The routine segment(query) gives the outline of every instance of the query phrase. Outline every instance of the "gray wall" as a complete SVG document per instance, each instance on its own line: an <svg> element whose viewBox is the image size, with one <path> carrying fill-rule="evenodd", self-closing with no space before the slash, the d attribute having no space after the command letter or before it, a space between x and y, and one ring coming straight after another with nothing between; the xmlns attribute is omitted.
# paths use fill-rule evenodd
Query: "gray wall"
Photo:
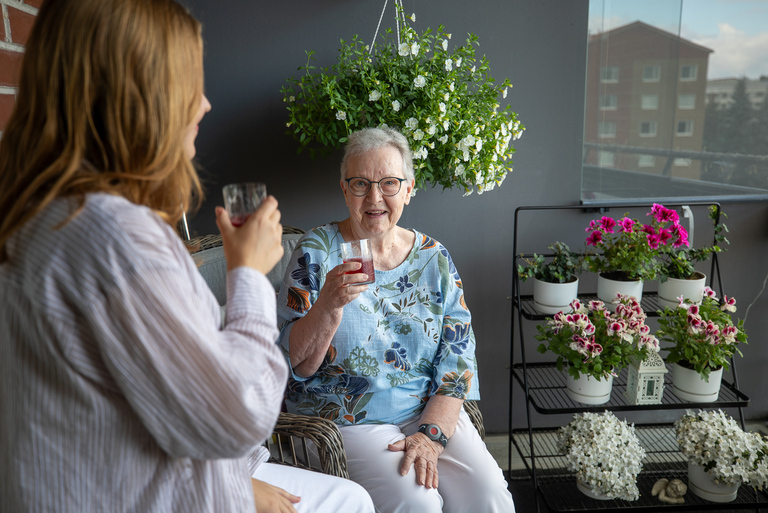
<svg viewBox="0 0 768 513"><path fill-rule="evenodd" d="M512 227L514 210L521 205L577 204L579 200L588 0L477 0L405 0L405 11L417 13L417 30L444 24L457 43L469 32L479 35L479 53L488 56L493 76L500 80L508 76L514 85L508 98L528 130L516 144L515 170L498 190L465 198L458 192L433 189L419 192L403 215L401 226L418 228L446 244L463 279L477 337L483 411L489 432L507 431L509 388L510 295L512 274ZM220 203L220 185L237 180L262 180L279 200L284 224L308 228L348 216L338 185L339 153L314 161L306 154L296 155L296 143L284 133L287 115L279 90L306 60L305 50L316 50L317 65L329 66L335 62L340 38L349 39L355 34L371 40L384 2L378 1L344 0L295 0L291 2L184 0L204 25L206 92L214 108L202 122L196 148L211 197L190 223L193 234L214 233L213 207ZM743 264L750 263L758 274L767 272L760 249L766 246L766 208L760 204L728 208L733 245L722 261L731 268L724 275L725 283L743 305L758 293L761 282ZM761 370L767 362L759 334L766 329L764 298L749 313L753 344L746 348L747 361L740 367L744 390L755 399L747 412L751 417L767 416L768 400L756 397L767 385ZM541 252L554 237L539 233L541 222L531 221L521 225L520 237L530 238L534 250ZM576 211L560 222L546 223L580 236L589 216ZM394 10L390 1L382 27L390 26ZM515 416L521 422L523 411L517 388Z"/></svg>

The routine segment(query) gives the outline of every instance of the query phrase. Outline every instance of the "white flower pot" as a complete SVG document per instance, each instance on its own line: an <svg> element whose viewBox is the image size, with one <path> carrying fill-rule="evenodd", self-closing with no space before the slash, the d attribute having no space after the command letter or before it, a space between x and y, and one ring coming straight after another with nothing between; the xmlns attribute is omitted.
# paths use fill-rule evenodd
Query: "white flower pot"
<svg viewBox="0 0 768 513"><path fill-rule="evenodd" d="M566 374L566 393L571 400L585 404L594 405L604 404L610 400L613 382L613 374L607 377L599 380L585 374L581 374L578 380L574 379L570 374Z"/></svg>
<svg viewBox="0 0 768 513"><path fill-rule="evenodd" d="M740 484L722 484L716 483L712 477L705 471L703 467L690 461L688 464L688 489L696 495L706 500L719 503L723 503L730 502L736 499Z"/></svg>
<svg viewBox="0 0 768 513"><path fill-rule="evenodd" d="M611 312L615 312L616 306L612 302L619 293L626 296L632 296L636 298L639 303L642 299L643 285L643 280L626 281L614 280L604 276L605 273L600 273L597 279L597 295L600 300L606 304L606 308Z"/></svg>
<svg viewBox="0 0 768 513"><path fill-rule="evenodd" d="M565 283L549 283L538 279L534 279L533 295L534 307L538 313L548 315L553 315L559 312L571 310L569 306L572 301L577 298L579 281L577 277L573 282Z"/></svg>
<svg viewBox="0 0 768 513"><path fill-rule="evenodd" d="M672 380L673 392L679 398L686 401L699 403L706 402L713 402L718 399L722 376L723 371L722 367L715 371L711 371L709 377L709 382L705 381L698 372L675 363L672 368Z"/></svg>
<svg viewBox="0 0 768 513"><path fill-rule="evenodd" d="M662 306L666 306L670 308L676 308L679 303L678 298L682 296L685 299L697 304L702 301L706 280L706 275L697 271L692 279L680 279L670 278L664 282L660 282L658 290L659 302Z"/></svg>
<svg viewBox="0 0 768 513"><path fill-rule="evenodd" d="M597 492L596 492L592 486L577 479L577 486L578 490L588 497L598 500L611 500L611 498Z"/></svg>

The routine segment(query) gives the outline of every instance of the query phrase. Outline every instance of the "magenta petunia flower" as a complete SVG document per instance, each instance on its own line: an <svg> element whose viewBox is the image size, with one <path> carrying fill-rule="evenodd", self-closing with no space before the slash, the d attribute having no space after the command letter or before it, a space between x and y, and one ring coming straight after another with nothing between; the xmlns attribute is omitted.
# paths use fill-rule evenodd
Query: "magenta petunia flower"
<svg viewBox="0 0 768 513"><path fill-rule="evenodd" d="M616 226L616 221L609 217L605 216L600 220L600 224L605 233L614 233L614 229Z"/></svg>
<svg viewBox="0 0 768 513"><path fill-rule="evenodd" d="M602 233L598 230L594 230L586 240L586 245L596 246L602 242Z"/></svg>

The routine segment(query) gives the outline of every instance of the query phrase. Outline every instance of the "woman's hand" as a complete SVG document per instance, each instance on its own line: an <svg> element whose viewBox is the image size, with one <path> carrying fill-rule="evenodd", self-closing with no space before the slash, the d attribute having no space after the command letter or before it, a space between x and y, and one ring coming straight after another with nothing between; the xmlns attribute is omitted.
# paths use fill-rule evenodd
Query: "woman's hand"
<svg viewBox="0 0 768 513"><path fill-rule="evenodd" d="M355 284L368 280L367 275L362 273L345 274L348 272L357 271L363 266L358 262L349 262L340 264L327 273L324 284L319 293L318 298L313 308L316 308L319 304L321 309L329 311L335 310L340 312L344 306L356 299L360 294L368 289L368 285L357 285Z"/></svg>
<svg viewBox="0 0 768 513"><path fill-rule="evenodd" d="M406 476L410 469L412 463L416 470L416 479L418 484L430 489L438 487L438 477L437 462L444 449L440 443L432 441L424 433L418 432L393 444L389 444L388 449L393 452L400 451L406 452L400 468L401 475Z"/></svg>
<svg viewBox="0 0 768 513"><path fill-rule="evenodd" d="M277 207L277 200L272 196L268 196L261 205L246 221L242 226L238 227L233 226L225 208L216 207L216 223L221 233L228 270L243 266L252 267L266 274L272 269L283 256L281 215Z"/></svg>
<svg viewBox="0 0 768 513"><path fill-rule="evenodd" d="M292 506L301 500L300 497L295 496L278 487L273 486L265 482L251 478L252 485L257 513L296 513L296 509Z"/></svg>

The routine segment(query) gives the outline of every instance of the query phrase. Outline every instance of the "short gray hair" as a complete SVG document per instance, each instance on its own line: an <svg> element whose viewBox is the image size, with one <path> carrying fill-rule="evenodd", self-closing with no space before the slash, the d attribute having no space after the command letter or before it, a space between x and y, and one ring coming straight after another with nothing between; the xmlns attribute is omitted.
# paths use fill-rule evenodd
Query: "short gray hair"
<svg viewBox="0 0 768 513"><path fill-rule="evenodd" d="M409 182L414 180L414 173L413 168L412 155L408 141L398 130L388 127L382 127L380 128L364 128L349 135L341 165L341 179L345 180L350 158L373 151L388 146L390 146L398 150L401 155L403 163L403 172L404 176Z"/></svg>

